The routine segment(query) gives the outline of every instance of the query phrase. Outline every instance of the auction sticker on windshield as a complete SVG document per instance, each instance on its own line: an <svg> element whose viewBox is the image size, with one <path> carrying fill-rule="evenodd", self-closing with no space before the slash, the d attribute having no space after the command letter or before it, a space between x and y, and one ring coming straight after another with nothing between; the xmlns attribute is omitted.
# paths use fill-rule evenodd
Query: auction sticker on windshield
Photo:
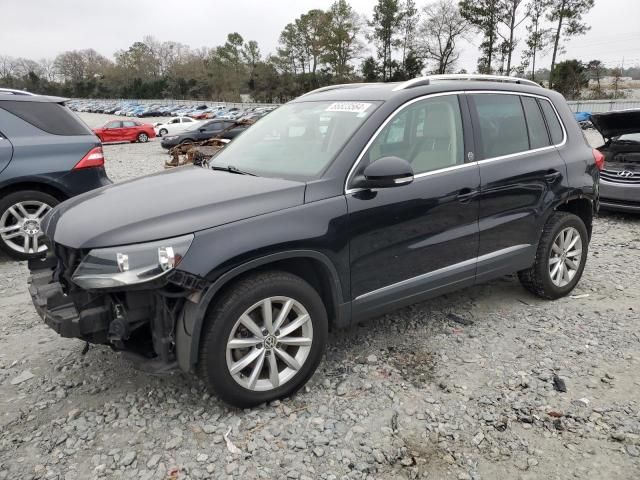
<svg viewBox="0 0 640 480"><path fill-rule="evenodd" d="M327 107L326 111L331 112L342 112L363 113L372 105L371 103L357 102L336 102Z"/></svg>

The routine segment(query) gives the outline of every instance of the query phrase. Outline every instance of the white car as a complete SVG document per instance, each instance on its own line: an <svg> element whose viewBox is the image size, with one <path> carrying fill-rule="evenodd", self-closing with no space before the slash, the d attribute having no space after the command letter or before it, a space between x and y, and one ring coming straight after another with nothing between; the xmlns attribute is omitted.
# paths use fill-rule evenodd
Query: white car
<svg viewBox="0 0 640 480"><path fill-rule="evenodd" d="M174 134L196 128L198 124L203 122L184 116L179 116L171 119L165 122L161 122L154 124L154 129L158 138L168 134Z"/></svg>

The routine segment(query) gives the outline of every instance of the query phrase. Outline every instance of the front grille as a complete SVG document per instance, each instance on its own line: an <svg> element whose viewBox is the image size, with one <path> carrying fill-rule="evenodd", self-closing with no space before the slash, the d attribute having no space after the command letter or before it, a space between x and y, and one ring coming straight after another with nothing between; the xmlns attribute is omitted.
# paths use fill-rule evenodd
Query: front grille
<svg viewBox="0 0 640 480"><path fill-rule="evenodd" d="M613 166L605 165L605 169L600 172L600 178L608 182L633 185L640 185L640 170L636 165L631 166L619 165Z"/></svg>

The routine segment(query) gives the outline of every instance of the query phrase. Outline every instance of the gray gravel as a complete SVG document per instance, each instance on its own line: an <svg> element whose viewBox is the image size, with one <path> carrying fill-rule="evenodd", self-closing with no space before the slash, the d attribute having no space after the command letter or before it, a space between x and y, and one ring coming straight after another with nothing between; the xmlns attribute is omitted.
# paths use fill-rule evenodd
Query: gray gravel
<svg viewBox="0 0 640 480"><path fill-rule="evenodd" d="M188 478L387 479L396 478L491 479L638 478L640 470L640 290L640 217L604 214L597 220L585 275L573 296L550 303L527 294L511 276L389 314L345 332L332 333L326 358L307 387L293 398L248 410L231 409L209 395L200 381L180 372L156 377L137 371L124 358L104 347L93 347L83 357L81 341L62 339L42 324L31 306L26 289L27 265L0 258L0 479L145 479ZM108 174L116 181L161 170L166 155L154 141L144 144L105 146ZM100 124L106 117L86 114L87 123ZM554 376L564 381L566 392L556 391Z"/></svg>

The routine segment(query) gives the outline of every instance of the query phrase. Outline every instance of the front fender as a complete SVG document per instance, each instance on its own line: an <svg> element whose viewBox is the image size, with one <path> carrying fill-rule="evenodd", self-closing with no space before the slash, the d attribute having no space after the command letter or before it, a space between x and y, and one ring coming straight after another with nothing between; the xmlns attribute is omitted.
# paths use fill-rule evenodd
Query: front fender
<svg viewBox="0 0 640 480"><path fill-rule="evenodd" d="M254 259L236 267L221 276L211 284L197 297L186 303L177 322L176 329L176 349L179 366L184 371L194 371L197 364L200 345L201 336L207 311L217 294L226 284L244 273L268 264L283 260L297 258L306 258L321 262L329 274L331 281L331 292L338 307L336 322L339 326L349 323L350 313L349 304L344 301L340 277L334 265L327 256L319 252L311 250L294 250L277 253Z"/></svg>

